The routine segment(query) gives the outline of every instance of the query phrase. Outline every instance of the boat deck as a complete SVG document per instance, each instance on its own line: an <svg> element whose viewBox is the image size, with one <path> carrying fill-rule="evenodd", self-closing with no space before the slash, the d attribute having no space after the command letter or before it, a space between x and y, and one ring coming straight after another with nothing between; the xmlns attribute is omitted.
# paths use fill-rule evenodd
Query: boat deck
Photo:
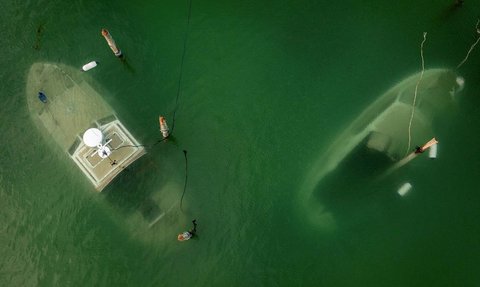
<svg viewBox="0 0 480 287"><path fill-rule="evenodd" d="M104 135L107 141L111 140L108 146L112 152L108 158L101 158L97 153L95 148L88 147L84 144L79 134L73 146L69 149L70 155L73 160L95 187L97 191L101 191L106 186L124 169L140 157L145 154L145 150L143 146L139 144L118 119L103 125L97 125Z"/></svg>
<svg viewBox="0 0 480 287"><path fill-rule="evenodd" d="M64 151L69 153L70 157L93 184L97 191L101 191L109 183L124 169L144 154L145 150L117 118L114 111L103 99L99 92L91 85L92 81L87 74L81 72L73 67L50 63L34 63L29 71L26 92L27 102L33 121L48 142L53 142ZM96 148L92 148L85 145L82 140L83 134L88 128L96 127L101 130L106 140L113 140L107 145L113 153L103 160L96 152ZM38 94L41 90L46 96L46 102L39 100Z"/></svg>

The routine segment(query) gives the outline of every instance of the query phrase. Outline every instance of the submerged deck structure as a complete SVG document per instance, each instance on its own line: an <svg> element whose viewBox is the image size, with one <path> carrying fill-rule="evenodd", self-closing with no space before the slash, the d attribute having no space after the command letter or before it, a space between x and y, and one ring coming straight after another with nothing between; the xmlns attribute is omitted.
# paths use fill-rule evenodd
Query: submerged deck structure
<svg viewBox="0 0 480 287"><path fill-rule="evenodd" d="M112 108L104 101L99 93L93 88L86 75L74 68L54 63L34 63L29 71L26 90L27 102L32 119L47 141L53 141L63 152L68 153L70 157L94 186L97 191L101 191L126 167L145 154L145 149L133 136L116 116ZM108 155L102 156L97 147L87 146L83 140L83 134L90 128L97 128L103 135L100 145L107 147ZM38 95L40 91L46 97L44 98Z"/></svg>
<svg viewBox="0 0 480 287"><path fill-rule="evenodd" d="M99 192L109 183L125 168L145 153L144 149L114 115L108 118L113 120L102 125L100 122L95 122L96 126L105 136L105 142L108 142L107 146L111 152L108 157L103 158L98 155L97 148L88 147L83 141L79 134L74 143L69 150L70 156L92 183Z"/></svg>

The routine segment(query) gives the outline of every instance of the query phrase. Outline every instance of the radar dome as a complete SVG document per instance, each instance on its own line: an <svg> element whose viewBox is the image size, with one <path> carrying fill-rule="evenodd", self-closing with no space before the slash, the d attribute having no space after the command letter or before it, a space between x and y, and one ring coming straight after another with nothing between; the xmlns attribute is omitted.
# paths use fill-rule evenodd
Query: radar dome
<svg viewBox="0 0 480 287"><path fill-rule="evenodd" d="M103 135L102 133L99 129L95 128L89 128L83 135L83 141L85 144L86 145L90 147L97 147L97 146L102 144L103 139Z"/></svg>

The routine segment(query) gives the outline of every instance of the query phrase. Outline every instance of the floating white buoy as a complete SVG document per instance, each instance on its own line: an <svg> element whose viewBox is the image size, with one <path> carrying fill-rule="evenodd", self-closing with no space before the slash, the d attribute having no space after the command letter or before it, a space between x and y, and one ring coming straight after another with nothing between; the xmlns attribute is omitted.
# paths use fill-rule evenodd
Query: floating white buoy
<svg viewBox="0 0 480 287"><path fill-rule="evenodd" d="M456 82L458 85L459 86L457 91L455 92L460 92L464 89L465 81L463 77L459 76L456 77Z"/></svg>
<svg viewBox="0 0 480 287"><path fill-rule="evenodd" d="M167 138L169 135L169 129L165 119L163 116L160 116L159 118L160 130L162 134L163 138Z"/></svg>
<svg viewBox="0 0 480 287"><path fill-rule="evenodd" d="M430 148L429 153L429 158L434 159L437 157L437 145L439 144L434 144L436 145L432 145Z"/></svg>
<svg viewBox="0 0 480 287"><path fill-rule="evenodd" d="M409 182L405 183L398 189L397 193L401 196L403 196L411 190L412 186Z"/></svg>
<svg viewBox="0 0 480 287"><path fill-rule="evenodd" d="M94 61L92 61L88 63L83 66L82 69L83 71L87 71L97 66L98 62Z"/></svg>

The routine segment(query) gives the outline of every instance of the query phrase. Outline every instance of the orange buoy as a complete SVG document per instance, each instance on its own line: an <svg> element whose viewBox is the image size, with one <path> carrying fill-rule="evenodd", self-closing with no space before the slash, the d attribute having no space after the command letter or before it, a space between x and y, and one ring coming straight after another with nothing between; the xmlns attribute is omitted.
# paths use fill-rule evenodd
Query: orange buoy
<svg viewBox="0 0 480 287"><path fill-rule="evenodd" d="M191 239L193 235L189 232L185 232L178 234L177 239L179 241L185 241Z"/></svg>
<svg viewBox="0 0 480 287"><path fill-rule="evenodd" d="M423 153L424 151L432 146L437 144L439 142L434 138L431 139L431 140L426 143L421 147L420 147L414 152L417 153Z"/></svg>
<svg viewBox="0 0 480 287"><path fill-rule="evenodd" d="M167 138L169 135L169 129L165 119L163 116L159 116L160 131L161 131L163 138Z"/></svg>
<svg viewBox="0 0 480 287"><path fill-rule="evenodd" d="M104 29L102 29L101 32L102 35L106 40L111 49L117 57L122 57L122 53L120 49L116 46L116 44L108 30Z"/></svg>

